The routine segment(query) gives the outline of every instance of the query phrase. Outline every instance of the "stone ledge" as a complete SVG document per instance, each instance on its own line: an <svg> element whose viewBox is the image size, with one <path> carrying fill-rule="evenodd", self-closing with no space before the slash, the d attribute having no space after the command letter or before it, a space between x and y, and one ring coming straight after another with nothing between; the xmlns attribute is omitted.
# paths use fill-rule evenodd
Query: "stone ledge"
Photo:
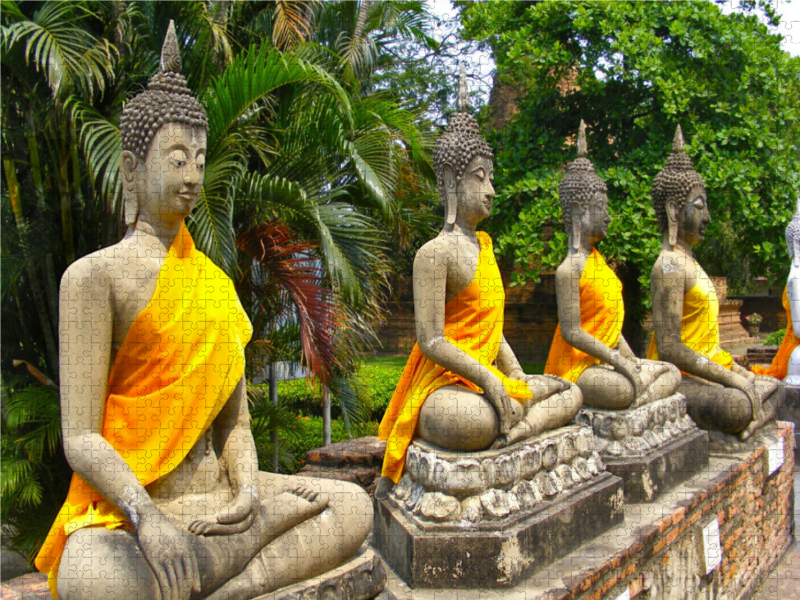
<svg viewBox="0 0 800 600"><path fill-rule="evenodd" d="M355 556L342 565L321 575L253 599L254 600L368 600L374 598L383 591L387 580L386 570L382 561L369 546L364 545Z"/></svg>
<svg viewBox="0 0 800 600"><path fill-rule="evenodd" d="M794 461L789 424L779 424L780 434L784 440L785 464L770 477L766 472L767 456L763 445L748 455L711 459L707 469L648 504L625 504L625 523L593 539L515 587L502 590L502 596L485 590L411 590L395 574L390 572L388 590L400 600L481 600L494 597L512 600L596 600L618 598L627 588L632 599L682 600L689 598L749 599L791 544L794 527L793 503ZM700 576L697 539L700 528L715 516L718 520L723 551L722 563L708 576Z"/></svg>

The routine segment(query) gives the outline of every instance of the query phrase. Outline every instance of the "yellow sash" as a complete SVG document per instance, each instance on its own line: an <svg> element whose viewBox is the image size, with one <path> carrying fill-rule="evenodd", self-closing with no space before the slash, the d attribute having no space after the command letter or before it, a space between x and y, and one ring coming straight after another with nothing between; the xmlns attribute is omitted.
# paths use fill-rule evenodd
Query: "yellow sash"
<svg viewBox="0 0 800 600"><path fill-rule="evenodd" d="M184 224L170 248L160 272L153 297L134 322L115 358L109 374L102 435L123 458L143 485L147 485L169 473L180 464L223 407L244 375L244 348L252 334L252 326L240 303L232 281L207 257L196 249ZM131 527L123 513L74 473L67 497L35 562L37 570L48 574L48 583L55 598L58 566L69 535L84 527L101 526L110 529Z"/></svg>
<svg viewBox="0 0 800 600"><path fill-rule="evenodd" d="M732 368L733 362L731 355L720 347L718 319L719 311L719 303L713 283L699 264L695 260L696 284L684 295L683 312L681 326L681 340L684 345L722 366L728 369ZM647 356L648 360L658 360L657 344L653 333Z"/></svg>
<svg viewBox="0 0 800 600"><path fill-rule="evenodd" d="M444 336L450 342L489 369L502 382L510 397L522 403L533 396L527 383L509 378L492 365L499 352L503 331L505 296L501 276L494 256L491 239L485 232L477 232L480 249L475 277L469 286L446 304ZM441 387L458 384L481 394L481 389L473 383L427 359L415 344L379 428L380 439L388 441L381 474L396 482L400 480L404 467L406 451L413 438L422 405L428 396Z"/></svg>
<svg viewBox="0 0 800 600"><path fill-rule="evenodd" d="M610 348L616 348L619 343L624 319L624 306L622 298L622 286L620 281L599 252L595 247L587 259L579 283L579 289L581 328ZM556 330L545 368L545 374L555 375L575 383L583 372L588 367L600 364L600 360L573 347L564 340L559 323Z"/></svg>
<svg viewBox="0 0 800 600"><path fill-rule="evenodd" d="M785 287L782 298L782 303L787 315L787 325L786 332L777 353L770 366L766 368L758 365L752 367L751 369L755 374L775 377L782 380L786 377L787 373L789 360L793 351L800 343L793 330L793 325L791 311L788 296L788 288Z"/></svg>

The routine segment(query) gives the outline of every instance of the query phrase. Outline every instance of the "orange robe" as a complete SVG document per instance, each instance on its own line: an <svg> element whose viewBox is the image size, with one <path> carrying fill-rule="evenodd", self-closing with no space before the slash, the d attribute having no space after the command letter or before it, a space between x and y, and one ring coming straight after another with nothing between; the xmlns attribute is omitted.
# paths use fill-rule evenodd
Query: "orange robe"
<svg viewBox="0 0 800 600"><path fill-rule="evenodd" d="M223 407L244 375L244 348L252 334L252 326L240 303L232 281L207 257L196 249L184 224L170 248L160 272L153 297L136 319L116 355L109 374L102 435L127 463L143 487L166 475L180 464ZM69 535L82 528L96 526L112 529L132 527L123 513L77 474L73 474L67 498L35 561L36 569L47 574L49 587L56 598L56 581L60 560Z"/></svg>
<svg viewBox="0 0 800 600"><path fill-rule="evenodd" d="M794 349L800 344L800 340L794 334L791 310L788 297L788 288L785 286L782 299L782 303L787 315L787 325L786 332L778 351L770 366L766 368L758 365L752 367L751 371L758 375L763 375L775 377L782 380L786 377L787 373L789 360Z"/></svg>
<svg viewBox="0 0 800 600"><path fill-rule="evenodd" d="M588 257L579 281L580 316L582 329L610 348L616 348L619 343L624 319L624 306L622 296L622 284L614 272L607 264L597 249L593 248L592 254ZM575 383L587 368L601 363L602 361L573 347L564 340L559 323L555 333L545 368L545 374L554 375Z"/></svg>
<svg viewBox="0 0 800 600"><path fill-rule="evenodd" d="M718 319L719 311L719 303L713 283L699 264L695 261L697 280L695 284L684 296L682 320L681 325L681 342L688 347L716 363L730 370L734 362L732 356L720 347ZM658 360L657 344L653 333L647 356L648 360Z"/></svg>
<svg viewBox="0 0 800 600"><path fill-rule="evenodd" d="M499 351L503 333L505 296L501 276L495 260L491 239L485 232L477 232L480 249L475 277L469 286L445 305L444 338L489 369L503 384L510 397L522 403L533 397L527 382L509 378L493 366ZM395 483L400 480L404 467L406 451L413 438L422 405L428 396L441 387L458 384L478 393L483 393L477 385L426 358L415 344L379 428L380 439L388 441L381 475L391 478Z"/></svg>

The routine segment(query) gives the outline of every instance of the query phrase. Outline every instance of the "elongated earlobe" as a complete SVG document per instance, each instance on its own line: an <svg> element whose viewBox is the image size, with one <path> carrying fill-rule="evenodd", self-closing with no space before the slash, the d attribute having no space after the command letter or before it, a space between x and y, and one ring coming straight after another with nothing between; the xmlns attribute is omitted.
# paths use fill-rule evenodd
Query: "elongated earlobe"
<svg viewBox="0 0 800 600"><path fill-rule="evenodd" d="M583 210L581 204L577 202L572 202L570 209L571 213L572 247L572 251L577 253L580 249L581 243L581 229L584 218Z"/></svg>
<svg viewBox="0 0 800 600"><path fill-rule="evenodd" d="M450 165L445 165L443 168L446 200L445 205L446 217L446 224L450 226L454 225L456 221L458 204L457 201L456 180L454 171Z"/></svg>
<svg viewBox="0 0 800 600"><path fill-rule="evenodd" d="M124 208L124 218L126 226L130 227L136 224L138 216L139 204L135 187L135 172L138 161L135 155L129 151L123 151L120 157L120 167L122 176Z"/></svg>
<svg viewBox="0 0 800 600"><path fill-rule="evenodd" d="M671 202L667 202L668 229L669 239L669 244L673 247L677 245L678 229L677 206Z"/></svg>

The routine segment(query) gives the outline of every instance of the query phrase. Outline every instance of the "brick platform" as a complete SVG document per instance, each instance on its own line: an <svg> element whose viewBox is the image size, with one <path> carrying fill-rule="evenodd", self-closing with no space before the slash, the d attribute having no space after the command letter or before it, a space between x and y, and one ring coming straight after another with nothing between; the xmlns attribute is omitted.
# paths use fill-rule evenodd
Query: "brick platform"
<svg viewBox="0 0 800 600"><path fill-rule="evenodd" d="M299 471L298 475L342 480L358 484L366 490L373 499L376 486L379 479L386 445L386 441L381 441L375 436L369 436L341 442L308 451L305 458L307 464Z"/></svg>
<svg viewBox="0 0 800 600"><path fill-rule="evenodd" d="M663 495L654 503L625 505L625 523L589 542L515 588L503 590L502 597L529 600L615 600L628 590L631 598L667 600L694 598L744 600L752 596L779 562L792 541L794 529L794 458L790 425L782 423L779 432L784 444L784 465L771 476L767 473L768 451L763 445L750 453L711 459L708 469ZM399 599L460 600L501 597L485 590L411 590L391 574L388 590ZM714 519L718 520L723 554L721 564L707 576L700 573L701 528Z"/></svg>

